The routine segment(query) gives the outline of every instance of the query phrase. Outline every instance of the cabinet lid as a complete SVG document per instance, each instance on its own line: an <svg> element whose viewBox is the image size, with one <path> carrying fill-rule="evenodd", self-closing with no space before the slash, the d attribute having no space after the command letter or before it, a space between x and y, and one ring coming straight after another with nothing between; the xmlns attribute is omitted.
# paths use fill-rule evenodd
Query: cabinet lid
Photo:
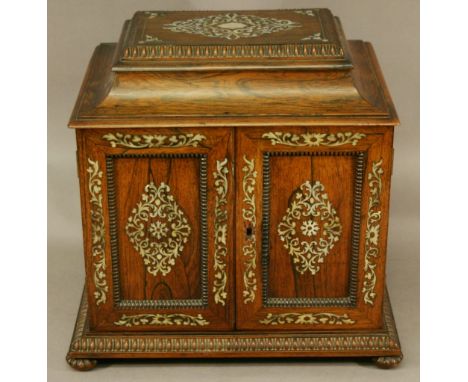
<svg viewBox="0 0 468 382"><path fill-rule="evenodd" d="M136 13L131 20L126 22L119 44L119 49L116 61L113 66L113 71L211 70L216 69L226 70L243 68L266 69L348 69L352 67L348 54L346 41L338 20L328 9L298 9L292 10L230 11L141 11Z"/></svg>

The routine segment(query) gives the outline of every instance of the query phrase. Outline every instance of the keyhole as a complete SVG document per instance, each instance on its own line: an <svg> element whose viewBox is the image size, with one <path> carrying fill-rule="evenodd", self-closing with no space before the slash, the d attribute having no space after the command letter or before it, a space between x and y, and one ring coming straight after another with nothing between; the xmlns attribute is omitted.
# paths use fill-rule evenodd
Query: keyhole
<svg viewBox="0 0 468 382"><path fill-rule="evenodd" d="M253 235L253 231L252 226L251 228L250 226L246 228L246 233L247 237L251 237Z"/></svg>

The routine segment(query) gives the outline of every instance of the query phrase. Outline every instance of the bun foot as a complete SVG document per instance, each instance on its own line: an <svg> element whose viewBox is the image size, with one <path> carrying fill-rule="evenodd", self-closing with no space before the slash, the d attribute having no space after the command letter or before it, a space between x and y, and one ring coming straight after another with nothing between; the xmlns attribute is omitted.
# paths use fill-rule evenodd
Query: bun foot
<svg viewBox="0 0 468 382"><path fill-rule="evenodd" d="M399 365L403 358L403 357L404 356L401 355L397 356L384 356L373 358L373 361L377 366L378 367L382 369L388 369L393 368Z"/></svg>
<svg viewBox="0 0 468 382"><path fill-rule="evenodd" d="M92 369L96 367L97 363L97 360L93 359L79 358L73 358L67 355L66 360L70 366L76 370L81 371L87 371Z"/></svg>

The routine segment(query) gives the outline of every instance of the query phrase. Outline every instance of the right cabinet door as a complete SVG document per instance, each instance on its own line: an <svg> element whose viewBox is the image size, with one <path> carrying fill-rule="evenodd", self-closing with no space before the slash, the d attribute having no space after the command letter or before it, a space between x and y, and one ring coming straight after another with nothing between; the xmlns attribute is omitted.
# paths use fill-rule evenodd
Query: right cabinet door
<svg viewBox="0 0 468 382"><path fill-rule="evenodd" d="M237 240L236 255L237 329L320 330L349 330L381 327L382 305L385 288L385 254L388 218L389 189L391 172L393 127L276 127L272 128L244 127L237 131L236 173L237 179Z"/></svg>

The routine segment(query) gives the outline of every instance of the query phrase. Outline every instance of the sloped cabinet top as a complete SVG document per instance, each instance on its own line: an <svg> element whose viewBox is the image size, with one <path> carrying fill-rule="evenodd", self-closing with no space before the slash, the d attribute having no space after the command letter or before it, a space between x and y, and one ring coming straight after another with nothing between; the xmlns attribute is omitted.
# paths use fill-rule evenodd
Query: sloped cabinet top
<svg viewBox="0 0 468 382"><path fill-rule="evenodd" d="M69 124L73 128L183 127L196 126L313 125L397 125L398 119L371 45L360 40L346 41L337 18L327 9L298 9L294 10L232 11L140 11L124 24L119 42L102 44L97 47L92 58Z"/></svg>

